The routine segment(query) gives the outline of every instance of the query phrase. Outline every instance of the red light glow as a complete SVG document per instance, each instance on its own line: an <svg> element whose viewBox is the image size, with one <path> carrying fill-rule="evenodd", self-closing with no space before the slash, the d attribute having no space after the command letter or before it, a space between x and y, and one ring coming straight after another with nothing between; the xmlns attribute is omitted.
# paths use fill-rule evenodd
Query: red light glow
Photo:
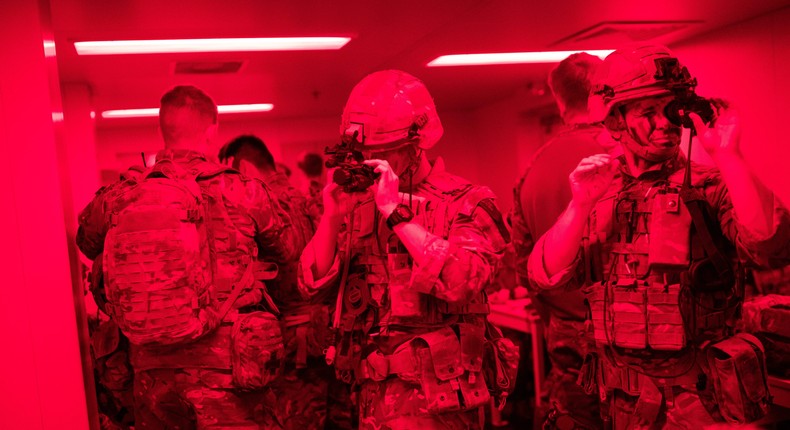
<svg viewBox="0 0 790 430"><path fill-rule="evenodd" d="M488 53L444 55L436 58L427 64L428 67L464 66L485 65L520 64L547 63L559 62L572 54L580 52L585 52L603 59L614 50L584 50L582 51L555 51L533 52Z"/></svg>
<svg viewBox="0 0 790 430"><path fill-rule="evenodd" d="M329 50L340 49L350 41L350 37L288 37L286 38L235 38L201 39L140 40L87 41L75 42L74 45L78 55L152 54L169 53L226 52L275 51L314 50Z"/></svg>
<svg viewBox="0 0 790 430"><path fill-rule="evenodd" d="M143 108L139 109L131 109L109 110L101 112L101 117L106 119L117 118L153 117L158 116L159 108ZM273 110L273 104L267 103L259 104L220 105L217 107L219 114L236 113L267 112Z"/></svg>

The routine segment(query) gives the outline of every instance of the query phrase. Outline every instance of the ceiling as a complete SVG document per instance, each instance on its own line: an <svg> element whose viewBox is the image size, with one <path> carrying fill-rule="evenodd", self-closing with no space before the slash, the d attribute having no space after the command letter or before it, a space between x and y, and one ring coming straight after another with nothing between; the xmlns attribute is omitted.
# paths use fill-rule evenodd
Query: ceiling
<svg viewBox="0 0 790 430"><path fill-rule="evenodd" d="M423 79L434 96L439 110L468 110L517 94L526 106L545 104L548 96L542 94L550 64L428 68L424 65L440 54L587 49L612 49L634 40L649 40L670 45L698 34L787 6L790 0L666 0L646 2L620 0L604 1L576 0L424 0L242 1L196 0L190 1L50 0L61 82L87 83L91 88L95 110L156 107L160 96L173 85L189 83L203 88L220 104L274 103L274 110L261 114L268 118L338 116L353 85L367 73L386 68L403 69ZM72 42L93 40L159 39L286 36L347 36L353 39L338 51L77 56ZM175 70L178 62L222 63L232 61L243 63L236 73L176 74ZM99 127L120 125L129 120L100 120Z"/></svg>

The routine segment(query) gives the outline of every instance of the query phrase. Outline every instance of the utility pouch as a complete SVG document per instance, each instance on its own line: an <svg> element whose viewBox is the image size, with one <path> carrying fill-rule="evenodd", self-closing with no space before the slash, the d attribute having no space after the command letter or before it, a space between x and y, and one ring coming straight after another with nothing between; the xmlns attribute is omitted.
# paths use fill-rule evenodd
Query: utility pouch
<svg viewBox="0 0 790 430"><path fill-rule="evenodd" d="M602 283L598 282L591 286L587 292L587 300L590 310L593 327L593 333L596 345L600 348L609 344L609 338L613 336L613 320L611 316L611 310L606 305L606 287Z"/></svg>
<svg viewBox="0 0 790 430"><path fill-rule="evenodd" d="M445 413L445 412L474 409L487 403L490 397L483 378L477 378L472 383L465 375L465 370L462 364L460 342L452 329L444 328L437 331L423 335L418 338L427 344L427 348L415 341L421 369L420 384L426 399L426 409L429 414Z"/></svg>
<svg viewBox="0 0 790 430"><path fill-rule="evenodd" d="M599 367L598 357L597 353L588 353L585 357L577 379L577 383L583 390L587 394L593 394L597 387Z"/></svg>
<svg viewBox="0 0 790 430"><path fill-rule="evenodd" d="M636 349L642 349L646 348L647 335L646 330L647 323L646 304L646 286L631 286L625 288L617 286L613 286L611 309L610 315L613 320L613 342L617 347Z"/></svg>
<svg viewBox="0 0 790 430"><path fill-rule="evenodd" d="M749 334L739 333L734 336L710 346L707 351L707 359L710 374L708 376L713 383L715 399L723 418L730 423L737 424L749 423L762 417L768 412L771 402L771 397L768 389L764 349L762 343L755 337Z"/></svg>
<svg viewBox="0 0 790 430"><path fill-rule="evenodd" d="M686 206L682 201L679 194L675 192L658 193L653 200L649 230L650 236L648 251L648 265L651 270L685 269L689 266L690 258L690 228L692 221L691 217Z"/></svg>
<svg viewBox="0 0 790 430"><path fill-rule="evenodd" d="M484 359L484 369L483 371L485 379L496 399L497 405L500 409L504 406L507 396L512 393L515 387L520 357L520 352L518 347L510 339L503 337L501 331L496 327L488 323L487 326L489 333L488 339L485 345L486 349Z"/></svg>
<svg viewBox="0 0 790 430"><path fill-rule="evenodd" d="M470 380L478 376L482 369L485 344L485 326L466 323L458 323L460 335L461 361L463 366L470 374Z"/></svg>
<svg viewBox="0 0 790 430"><path fill-rule="evenodd" d="M647 287L647 329L648 343L653 350L676 351L682 349L686 343L686 337L684 325L679 305L680 286L676 284L666 286L658 285Z"/></svg>
<svg viewBox="0 0 790 430"><path fill-rule="evenodd" d="M257 311L246 314L240 314L234 323L231 332L231 354L232 378L235 386L242 389L253 390L265 387L282 373L284 362L285 352L282 331L280 323L274 315L268 312Z"/></svg>

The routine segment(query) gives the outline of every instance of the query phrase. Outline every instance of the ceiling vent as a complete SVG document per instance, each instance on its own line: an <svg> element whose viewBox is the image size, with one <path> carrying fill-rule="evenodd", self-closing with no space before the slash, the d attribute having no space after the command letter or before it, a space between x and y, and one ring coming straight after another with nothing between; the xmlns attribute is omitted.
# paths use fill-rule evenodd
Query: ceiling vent
<svg viewBox="0 0 790 430"><path fill-rule="evenodd" d="M190 62L185 61L175 63L174 73L179 74L222 74L237 73L243 65L244 61L211 62L204 61Z"/></svg>
<svg viewBox="0 0 790 430"><path fill-rule="evenodd" d="M687 20L685 21L605 21L594 25L556 41L549 46L563 45L579 43L589 46L615 46L635 42L655 41L671 34L697 26L704 22L700 20Z"/></svg>

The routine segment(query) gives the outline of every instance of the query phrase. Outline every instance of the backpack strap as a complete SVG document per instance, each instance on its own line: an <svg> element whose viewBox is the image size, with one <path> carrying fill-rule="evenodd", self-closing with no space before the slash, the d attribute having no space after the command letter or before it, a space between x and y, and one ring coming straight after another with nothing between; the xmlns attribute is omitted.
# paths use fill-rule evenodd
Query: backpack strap
<svg viewBox="0 0 790 430"><path fill-rule="evenodd" d="M254 283L258 280L270 280L276 278L277 274L277 269L276 264L268 263L251 262L247 266L244 272L239 280L232 285L232 292L219 310L219 321L223 320L243 291L251 288ZM269 308L275 315L279 315L280 311L269 294L264 284L262 291L263 298Z"/></svg>

